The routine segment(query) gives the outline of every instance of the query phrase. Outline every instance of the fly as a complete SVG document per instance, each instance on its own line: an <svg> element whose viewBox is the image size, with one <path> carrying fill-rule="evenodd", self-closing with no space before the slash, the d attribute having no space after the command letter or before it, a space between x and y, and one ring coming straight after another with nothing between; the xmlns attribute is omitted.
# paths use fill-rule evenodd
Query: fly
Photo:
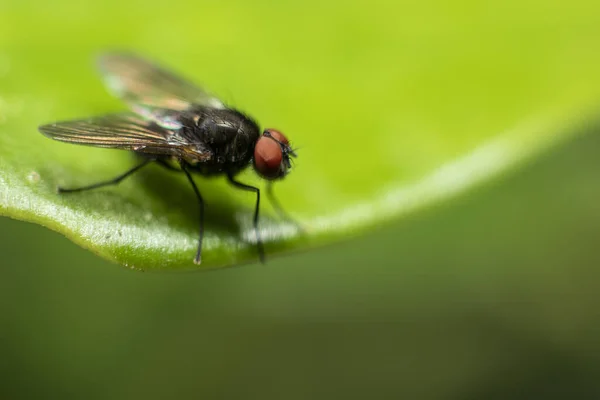
<svg viewBox="0 0 600 400"><path fill-rule="evenodd" d="M99 70L109 92L123 101L131 111L77 120L58 122L40 126L41 133L55 140L82 145L128 150L144 155L144 161L122 174L112 179L83 187L67 189L59 188L60 193L79 192L117 184L150 163L155 162L167 168L183 172L194 190L199 205L199 235L197 251L193 262L200 265L204 232L204 200L192 176L192 172L207 176L224 175L234 187L255 193L256 197L253 218L253 226L260 260L264 262L264 247L258 230L260 199L260 189L237 180L236 175L251 164L259 176L271 182L284 178L291 168L290 157L297 157L284 134L274 129L265 129L261 134L258 124L248 115L229 107L206 91L171 72L141 57L126 53L108 53L101 56L98 61ZM177 162L179 169L171 164L172 159Z"/></svg>

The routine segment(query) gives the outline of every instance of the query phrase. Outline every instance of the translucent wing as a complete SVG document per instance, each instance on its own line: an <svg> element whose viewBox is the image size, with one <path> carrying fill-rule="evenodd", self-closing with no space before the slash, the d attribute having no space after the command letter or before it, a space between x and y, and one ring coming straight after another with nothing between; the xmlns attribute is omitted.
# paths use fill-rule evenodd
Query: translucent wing
<svg viewBox="0 0 600 400"><path fill-rule="evenodd" d="M98 61L98 65L106 86L111 93L126 102L134 111L147 117L155 114L154 109L164 109L182 111L190 109L195 104L215 108L225 108L222 102L199 87L159 66L154 64L147 60L135 55L127 53L108 53L101 56Z"/></svg>
<svg viewBox="0 0 600 400"><path fill-rule="evenodd" d="M199 161L210 159L210 153L201 149L196 145L192 145L179 135L177 130L169 130L152 121L132 113L120 113L85 119L60 122L40 126L39 130L46 136L59 141L99 147L125 149L149 154L174 156Z"/></svg>

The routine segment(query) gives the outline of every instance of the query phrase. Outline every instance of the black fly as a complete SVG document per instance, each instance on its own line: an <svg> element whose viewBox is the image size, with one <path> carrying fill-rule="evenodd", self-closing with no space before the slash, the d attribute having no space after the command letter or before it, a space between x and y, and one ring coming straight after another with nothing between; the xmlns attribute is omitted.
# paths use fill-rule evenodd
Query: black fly
<svg viewBox="0 0 600 400"><path fill-rule="evenodd" d="M290 158L296 156L285 136L277 130L267 129L261 134L257 123L250 117L237 110L228 107L202 89L166 70L138 56L124 53L108 53L99 58L99 69L109 91L127 104L131 111L78 120L59 122L40 126L39 130L45 135L56 140L83 145L130 150L144 155L144 161L116 178L88 186L72 189L58 188L63 193L84 191L118 183L151 162L185 173L197 197L199 208L199 242L194 262L200 265L204 230L204 200L191 175L195 172L205 176L224 175L235 187L256 193L253 223L260 259L264 261L264 248L257 228L259 215L260 189L240 182L234 176L252 163L257 174L271 181L285 177L291 167ZM173 167L172 162L178 164L179 168Z"/></svg>

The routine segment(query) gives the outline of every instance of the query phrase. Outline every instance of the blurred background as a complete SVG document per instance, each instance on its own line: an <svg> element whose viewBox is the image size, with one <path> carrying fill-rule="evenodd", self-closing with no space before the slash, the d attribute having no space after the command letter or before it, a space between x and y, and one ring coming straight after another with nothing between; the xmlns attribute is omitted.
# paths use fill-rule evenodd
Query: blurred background
<svg viewBox="0 0 600 400"><path fill-rule="evenodd" d="M1 219L0 320L1 387L3 398L314 398L435 398L467 399L596 398L600 391L598 383L600 316L598 311L600 212L599 204L600 131L586 135L492 184L482 187L445 205L418 214L359 239L310 252L271 260L267 264L196 273L135 272L103 261L64 238L41 227L6 219Z"/></svg>
<svg viewBox="0 0 600 400"><path fill-rule="evenodd" d="M265 1L212 3L174 2L167 4L128 1L99 3L26 1L16 4L0 0L0 60L15 60L21 80L2 80L0 95L28 87L24 77L30 76L36 86L22 98L57 95L53 109L43 110L34 100L36 118L74 109L73 113L102 109L108 102L98 87L83 101L66 65L74 62L86 83L94 79L88 67L89 54L104 46L121 44L184 59L205 23L213 30L223 57L277 49L304 68L272 69L260 76L260 59L248 62L260 81L289 74L301 77L299 87L315 79L332 85L299 92L299 109L295 109L294 91L282 99L256 104L259 113L271 112L301 132L316 121L333 120L326 127L337 147L308 147L314 158L353 159L361 147L364 131L333 130L338 121L344 129L354 126L344 110L353 106L343 90L359 90L372 104L367 121L385 119L389 138L416 126L396 155L385 160L390 169L374 172L363 159L347 166L362 180L419 176L468 150L540 109L550 122L557 114L572 121L569 131L540 130L532 141L511 133L518 150L550 138L543 151L450 199L424 207L338 244L270 259L268 263L204 272L136 272L105 261L48 229L7 218L0 218L0 398L209 398L314 399L347 398L470 399L600 398L600 311L600 250L600 123L580 117L600 88L596 75L598 27L593 24L600 7L584 0L561 6L535 2L507 2L495 7L479 2L427 2L417 5L410 2L292 3L278 6ZM411 96L387 93L385 77L428 68L432 80L421 98L418 89L405 82ZM239 89L239 102L250 102L248 93L256 89L239 66L228 62L215 85ZM459 73L463 55L475 60L480 53L493 60L498 71L508 68L514 74L497 75L486 69L472 83ZM341 175L349 198L369 198L377 186L352 186L352 174ZM470 37L469 46L445 47L436 54L438 39ZM534 48L556 57L534 62L526 57ZM367 142L368 149L380 149L373 162L386 152L386 142ZM337 62L318 59L330 51L317 43L331 43ZM294 48L319 48L309 62ZM307 178L325 164L304 163ZM410 54L435 53L411 65ZM520 28L512 37L510 25L498 31L506 19ZM332 186L340 183L335 172L325 171ZM339 199L326 197L324 208L335 208ZM474 95L486 92L488 83L492 94L485 100ZM301 112L312 104L319 116ZM218 64L207 67L210 74L220 69ZM484 103L475 115L470 106ZM523 80L510 87L513 75ZM225 85L228 75L240 80ZM36 126L39 120L14 126ZM380 76L369 66L383 67ZM43 71L52 67L51 80Z"/></svg>

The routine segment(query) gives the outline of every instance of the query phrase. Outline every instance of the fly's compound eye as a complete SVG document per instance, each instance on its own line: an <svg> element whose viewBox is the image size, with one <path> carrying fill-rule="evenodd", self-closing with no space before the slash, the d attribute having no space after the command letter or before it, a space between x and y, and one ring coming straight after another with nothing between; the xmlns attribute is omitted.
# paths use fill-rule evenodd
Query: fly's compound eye
<svg viewBox="0 0 600 400"><path fill-rule="evenodd" d="M285 177L291 167L290 157L296 157L296 154L290 146L287 138L280 131L273 129L266 129L263 134L256 143L254 155L254 166L257 172L265 178L273 180Z"/></svg>
<svg viewBox="0 0 600 400"><path fill-rule="evenodd" d="M255 146L254 153L254 168L263 178L271 180L279 178L282 174L282 167L283 153L281 147L277 142L266 136L260 137Z"/></svg>
<svg viewBox="0 0 600 400"><path fill-rule="evenodd" d="M273 129L266 129L263 134L264 137L268 137L277 142L280 146L282 150L283 156L283 160L287 168L291 168L290 157L295 157L297 156L295 152L291 147L289 142L286 136L281 132L277 130Z"/></svg>
<svg viewBox="0 0 600 400"><path fill-rule="evenodd" d="M279 131L274 129L266 129L263 134L263 136L270 137L274 139L282 145L286 147L289 146L289 142L285 135Z"/></svg>

